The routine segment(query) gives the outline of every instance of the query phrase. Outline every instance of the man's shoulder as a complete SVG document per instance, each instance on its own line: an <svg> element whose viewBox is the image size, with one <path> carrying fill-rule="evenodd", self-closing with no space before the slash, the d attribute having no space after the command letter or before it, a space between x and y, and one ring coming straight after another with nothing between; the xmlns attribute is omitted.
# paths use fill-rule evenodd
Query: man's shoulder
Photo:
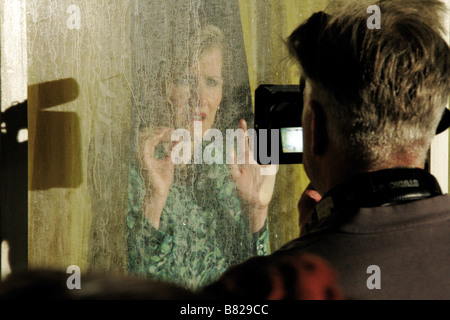
<svg viewBox="0 0 450 320"><path fill-rule="evenodd" d="M364 208L340 212L343 216L340 222L325 220L320 228L289 242L272 254L272 257L296 256L306 252L322 257L339 273L342 286L347 296L365 299L398 299L411 298L415 299L449 297L449 290L441 284L449 280L450 266L442 262L450 260L450 196L443 195L404 204L386 207ZM382 275L382 290L371 290L365 285L369 277L368 268L373 265L378 266ZM332 219L332 214L326 219Z"/></svg>
<svg viewBox="0 0 450 320"><path fill-rule="evenodd" d="M450 196L447 194L424 199L393 205L364 208L344 208L332 214L318 224L317 230L331 230L348 233L375 233L396 231L408 228L419 228L426 225L437 223L441 223L445 221L450 221Z"/></svg>
<svg viewBox="0 0 450 320"><path fill-rule="evenodd" d="M430 227L434 226L434 230L441 230L444 234L446 229L450 233L450 195L447 194L397 205L368 208L351 208L339 210L321 221L307 234L292 240L281 247L278 251L283 252L296 251L303 250L307 251L310 249L322 246L327 246L341 238L349 239L355 237L360 238L364 235L376 238L378 236L383 237L387 234L391 237L395 237L395 234L411 232L415 233L426 232Z"/></svg>

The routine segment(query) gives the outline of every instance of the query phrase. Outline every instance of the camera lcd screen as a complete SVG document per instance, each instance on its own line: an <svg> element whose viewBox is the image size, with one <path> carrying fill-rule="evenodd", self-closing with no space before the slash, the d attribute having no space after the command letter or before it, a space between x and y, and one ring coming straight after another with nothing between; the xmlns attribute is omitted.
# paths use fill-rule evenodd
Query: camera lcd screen
<svg viewBox="0 0 450 320"><path fill-rule="evenodd" d="M282 152L285 153L302 153L303 151L303 131L301 127L293 127L291 128L281 128L281 140Z"/></svg>
<svg viewBox="0 0 450 320"><path fill-rule="evenodd" d="M285 85L263 84L258 87L255 92L255 121L254 126L255 130L254 151L255 160L260 164L299 164L303 162L303 144L302 123L303 101L303 92L305 88L305 79L300 79L299 85ZM450 127L450 110L446 108L444 113L437 129L436 135L446 130Z"/></svg>
<svg viewBox="0 0 450 320"><path fill-rule="evenodd" d="M255 92L255 124L256 140L254 153L256 161L260 164L298 164L302 163L303 155L303 140L302 123L303 97L304 81L300 80L300 85L260 85Z"/></svg>

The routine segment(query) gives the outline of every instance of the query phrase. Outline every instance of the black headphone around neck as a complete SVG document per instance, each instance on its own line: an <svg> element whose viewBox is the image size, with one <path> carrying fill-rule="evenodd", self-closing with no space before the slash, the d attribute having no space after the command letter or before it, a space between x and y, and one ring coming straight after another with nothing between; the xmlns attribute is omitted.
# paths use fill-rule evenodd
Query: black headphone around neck
<svg viewBox="0 0 450 320"><path fill-rule="evenodd" d="M425 170L412 168L395 168L360 174L328 192L324 195L321 201L317 204L312 219L314 225L328 216L334 211L346 208L354 208L375 207L393 205L428 198L442 194L441 189L435 177Z"/></svg>

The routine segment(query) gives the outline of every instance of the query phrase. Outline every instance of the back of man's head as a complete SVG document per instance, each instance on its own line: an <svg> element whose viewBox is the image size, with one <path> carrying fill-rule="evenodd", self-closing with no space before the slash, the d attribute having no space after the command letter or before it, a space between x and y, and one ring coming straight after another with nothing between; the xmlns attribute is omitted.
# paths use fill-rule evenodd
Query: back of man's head
<svg viewBox="0 0 450 320"><path fill-rule="evenodd" d="M329 13L316 13L290 35L288 43L292 55L299 61L303 74L312 85L312 95L320 100L331 124L330 135L334 142L342 148L349 161L356 163L364 170L389 164L400 154L424 161L449 96L450 50L442 35L441 16L446 10L445 4L437 0L381 0L374 4L380 8L380 28L369 28L368 21L372 14L367 8L372 4L364 1L346 1L335 5Z"/></svg>

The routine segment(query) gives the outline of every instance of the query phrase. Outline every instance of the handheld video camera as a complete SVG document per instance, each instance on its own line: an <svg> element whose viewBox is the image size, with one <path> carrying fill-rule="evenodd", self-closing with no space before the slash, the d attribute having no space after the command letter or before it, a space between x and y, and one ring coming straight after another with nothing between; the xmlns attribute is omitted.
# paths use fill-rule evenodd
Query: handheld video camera
<svg viewBox="0 0 450 320"><path fill-rule="evenodd" d="M303 147L303 139L302 118L304 81L301 81L300 85L260 85L255 92L255 129L256 133L255 148L255 160L260 164L295 164L302 163Z"/></svg>
<svg viewBox="0 0 450 320"><path fill-rule="evenodd" d="M258 164L301 164L303 159L303 133L302 126L303 96L303 91L305 87L305 83L302 79L299 85L260 85L255 92L255 120L254 124L256 135L254 146L254 151L255 159ZM450 110L446 108L435 134L441 133L450 127Z"/></svg>

